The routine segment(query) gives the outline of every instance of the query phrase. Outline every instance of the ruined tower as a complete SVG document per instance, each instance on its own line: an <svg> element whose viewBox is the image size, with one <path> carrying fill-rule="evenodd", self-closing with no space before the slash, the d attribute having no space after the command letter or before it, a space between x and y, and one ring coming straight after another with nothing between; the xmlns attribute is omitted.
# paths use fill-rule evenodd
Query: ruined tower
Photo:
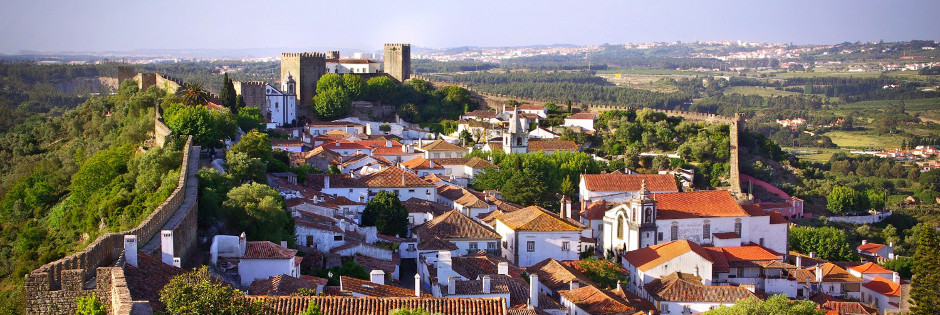
<svg viewBox="0 0 940 315"><path fill-rule="evenodd" d="M411 72L410 44L384 44L384 62L383 66L384 72L399 81L404 81L410 78Z"/></svg>
<svg viewBox="0 0 940 315"><path fill-rule="evenodd" d="M298 112L298 116L304 116L311 117L311 112L310 105L316 90L316 84L320 77L326 73L325 56L323 53L315 53L307 52L303 53L281 53L280 73L281 82L286 82L288 75L292 76L296 84L296 91Z"/></svg>

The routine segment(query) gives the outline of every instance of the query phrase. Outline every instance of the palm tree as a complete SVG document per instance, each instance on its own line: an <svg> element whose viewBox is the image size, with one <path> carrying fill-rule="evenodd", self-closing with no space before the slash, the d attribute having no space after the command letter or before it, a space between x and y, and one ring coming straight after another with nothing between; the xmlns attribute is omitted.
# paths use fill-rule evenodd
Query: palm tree
<svg viewBox="0 0 940 315"><path fill-rule="evenodd" d="M203 105L208 103L209 99L209 93L203 89L202 85L198 83L194 82L189 82L191 83L186 83L183 91L182 100L184 104L188 106Z"/></svg>

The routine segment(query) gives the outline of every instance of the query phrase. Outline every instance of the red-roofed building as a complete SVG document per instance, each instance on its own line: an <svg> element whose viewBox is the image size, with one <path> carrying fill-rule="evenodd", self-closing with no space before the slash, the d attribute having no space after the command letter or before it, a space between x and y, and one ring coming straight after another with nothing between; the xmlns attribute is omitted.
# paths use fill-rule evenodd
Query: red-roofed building
<svg viewBox="0 0 940 315"><path fill-rule="evenodd" d="M594 113L586 112L582 112L571 115L565 118L564 126L577 127L587 130L594 131L595 129L594 124L596 117Z"/></svg>
<svg viewBox="0 0 940 315"><path fill-rule="evenodd" d="M861 302L873 304L883 312L887 310L895 310L899 309L900 305L901 287L900 280L897 276L893 281L882 277L877 277L872 280L863 284L861 290Z"/></svg>
<svg viewBox="0 0 940 315"><path fill-rule="evenodd" d="M616 172L604 174L587 174L581 175L579 186L579 194L582 200L582 205L587 205L594 201L600 200L604 200L615 203L626 202L636 197L641 188L641 184L645 181L647 190L652 193L667 193L679 191L675 178L671 175L626 174L616 171Z"/></svg>
<svg viewBox="0 0 940 315"><path fill-rule="evenodd" d="M886 260L894 258L893 244L887 245L883 244L866 242L868 240L863 240L861 245L857 247L857 251L865 260L878 263L882 263Z"/></svg>
<svg viewBox="0 0 940 315"><path fill-rule="evenodd" d="M372 148L363 145L356 142L337 141L325 143L321 145L324 149L328 149L334 152L338 153L343 156L353 156L359 154L372 155Z"/></svg>
<svg viewBox="0 0 940 315"><path fill-rule="evenodd" d="M210 261L224 271L234 271L240 279L241 285L247 287L254 281L284 274L295 277L300 276L300 264L302 257L295 256L298 250L286 249L286 241L280 245L267 241L248 241L246 236L243 232L240 236L220 235L214 236L210 248Z"/></svg>
<svg viewBox="0 0 940 315"><path fill-rule="evenodd" d="M878 277L882 277L888 279L892 279L897 273L891 270L885 268L875 263L871 262L868 262L857 266L854 266L847 268L848 272L857 277L860 277L866 281L870 281Z"/></svg>
<svg viewBox="0 0 940 315"><path fill-rule="evenodd" d="M626 289L637 294L643 294L643 286L657 279L676 272L681 272L694 275L706 285L711 285L713 273L713 259L709 251L696 243L685 240L678 240L654 245L623 253L623 265L630 273Z"/></svg>

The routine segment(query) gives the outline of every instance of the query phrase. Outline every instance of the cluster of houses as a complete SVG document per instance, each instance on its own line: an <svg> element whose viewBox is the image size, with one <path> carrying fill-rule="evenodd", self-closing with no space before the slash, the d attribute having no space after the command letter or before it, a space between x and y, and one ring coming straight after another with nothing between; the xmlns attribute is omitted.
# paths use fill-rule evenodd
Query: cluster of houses
<svg viewBox="0 0 940 315"><path fill-rule="evenodd" d="M897 148L890 150L854 150L849 152L855 154L870 155L888 159L894 159L900 162L914 162L921 166L923 171L928 171L936 168L940 168L940 162L937 158L940 154L940 146L930 145L918 145L911 149L903 149Z"/></svg>

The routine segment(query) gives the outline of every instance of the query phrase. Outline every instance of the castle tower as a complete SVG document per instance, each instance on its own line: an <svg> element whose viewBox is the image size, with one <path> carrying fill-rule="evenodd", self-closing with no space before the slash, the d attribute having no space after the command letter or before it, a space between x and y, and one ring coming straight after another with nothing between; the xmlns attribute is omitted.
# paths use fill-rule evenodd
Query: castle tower
<svg viewBox="0 0 940 315"><path fill-rule="evenodd" d="M336 60L340 59L340 52L338 51L327 51L326 54L326 59L331 60Z"/></svg>
<svg viewBox="0 0 940 315"><path fill-rule="evenodd" d="M512 117L511 117L508 130L503 135L503 145L504 152L508 154L513 153L526 153L528 145L528 132L522 125L519 116L518 108L514 107L511 113Z"/></svg>
<svg viewBox="0 0 940 315"><path fill-rule="evenodd" d="M401 82L410 79L411 71L410 44L385 44L384 47L383 66L384 72Z"/></svg>
<svg viewBox="0 0 940 315"><path fill-rule="evenodd" d="M296 82L295 94L297 98L298 116L312 117L310 105L316 90L316 84L320 77L326 73L325 56L323 53L307 53L281 53L281 82L286 82L289 74L291 75Z"/></svg>
<svg viewBox="0 0 940 315"><path fill-rule="evenodd" d="M637 224L630 228L638 229L634 232L629 233L638 236L631 244L628 244L628 251L650 246L657 243L657 230L656 226L657 206L657 202L650 198L650 193L646 187L646 180L641 181L641 187L637 196L630 201L630 207L632 212L637 215L631 220Z"/></svg>

